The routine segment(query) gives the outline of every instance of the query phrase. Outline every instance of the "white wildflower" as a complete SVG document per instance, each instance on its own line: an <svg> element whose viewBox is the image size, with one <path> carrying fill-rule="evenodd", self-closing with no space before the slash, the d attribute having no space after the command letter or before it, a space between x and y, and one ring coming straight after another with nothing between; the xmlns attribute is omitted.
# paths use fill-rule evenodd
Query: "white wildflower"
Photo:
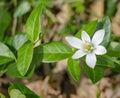
<svg viewBox="0 0 120 98"><path fill-rule="evenodd" d="M105 32L103 29L101 30L96 31L92 38L92 40L91 40L89 35L84 31L82 31L82 36L81 34L82 39L81 37L82 40L81 40L76 37L70 36L66 37L67 42L73 47L77 49L77 51L73 54L72 58L75 59L81 58L82 57L86 55L86 63L89 67L94 68L96 64L97 61L96 56L97 55L102 55L106 53L107 51L105 47L99 44L103 41L103 40L105 33Z"/></svg>

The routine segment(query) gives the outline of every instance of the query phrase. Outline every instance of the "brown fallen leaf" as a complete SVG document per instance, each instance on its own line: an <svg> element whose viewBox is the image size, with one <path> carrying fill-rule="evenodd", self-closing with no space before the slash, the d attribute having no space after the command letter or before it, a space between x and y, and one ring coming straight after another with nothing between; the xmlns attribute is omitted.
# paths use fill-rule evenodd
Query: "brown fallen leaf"
<svg viewBox="0 0 120 98"><path fill-rule="evenodd" d="M90 11L91 13L90 20L101 19L104 15L104 0L94 0L94 1L90 6Z"/></svg>
<svg viewBox="0 0 120 98"><path fill-rule="evenodd" d="M115 35L120 37L120 2L117 7L117 11L115 15L112 20L112 28L113 32Z"/></svg>

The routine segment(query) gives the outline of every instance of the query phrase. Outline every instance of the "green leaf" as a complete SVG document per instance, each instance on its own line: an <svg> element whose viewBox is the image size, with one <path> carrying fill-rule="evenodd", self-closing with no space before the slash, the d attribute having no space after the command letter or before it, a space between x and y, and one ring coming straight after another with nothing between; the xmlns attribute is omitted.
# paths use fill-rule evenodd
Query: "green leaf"
<svg viewBox="0 0 120 98"><path fill-rule="evenodd" d="M99 81L104 75L104 73L105 69L101 67L97 67L97 64L94 69L91 68L86 65L85 64L84 69L87 75L91 80L94 84L95 83Z"/></svg>
<svg viewBox="0 0 120 98"><path fill-rule="evenodd" d="M106 30L105 31L105 36L102 43L100 43L106 47L109 43L111 35L111 25L109 17L105 17L102 21L98 23L97 30L102 29Z"/></svg>
<svg viewBox="0 0 120 98"><path fill-rule="evenodd" d="M120 64L115 64L115 68L112 69L112 70L120 73Z"/></svg>
<svg viewBox="0 0 120 98"><path fill-rule="evenodd" d="M32 60L33 54L33 49L34 47L32 43L28 42L27 41L24 45L19 48L18 53L17 66L17 68L20 74L23 76L26 74L30 66Z"/></svg>
<svg viewBox="0 0 120 98"><path fill-rule="evenodd" d="M11 16L10 16L9 12L8 12L5 10L1 8L0 9L0 40L2 40L4 36L4 32L5 32L9 25L11 20Z"/></svg>
<svg viewBox="0 0 120 98"><path fill-rule="evenodd" d="M110 17L114 16L117 9L117 5L116 7L117 3L117 0L104 0L106 1L105 4L106 9L105 10L106 15Z"/></svg>
<svg viewBox="0 0 120 98"><path fill-rule="evenodd" d="M91 37L93 35L96 29L98 22L97 20L93 21L90 22L82 28L81 28L79 32L78 33L77 32L75 36L79 38L81 37L81 33L83 30L86 31Z"/></svg>
<svg viewBox="0 0 120 98"><path fill-rule="evenodd" d="M4 43L8 45L9 46L14 46L12 45L13 41L13 37L15 36L12 36L6 35L4 39Z"/></svg>
<svg viewBox="0 0 120 98"><path fill-rule="evenodd" d="M71 58L69 58L67 67L69 72L74 79L79 82L80 81L81 73L80 63L79 60L74 60Z"/></svg>
<svg viewBox="0 0 120 98"><path fill-rule="evenodd" d="M13 41L12 43L14 48L17 50L28 40L26 35L24 34L18 34L14 36Z"/></svg>
<svg viewBox="0 0 120 98"><path fill-rule="evenodd" d="M28 71L25 76L22 76L18 71L16 63L11 63L13 64L8 65L7 70L7 74L13 77L20 78L27 78L27 79L31 78L35 69L35 66L33 65L31 65ZM13 72L13 70L14 70L14 71Z"/></svg>
<svg viewBox="0 0 120 98"><path fill-rule="evenodd" d="M17 8L14 14L14 17L19 17L25 14L29 11L30 11L30 9L31 7L29 2L27 1L23 1Z"/></svg>
<svg viewBox="0 0 120 98"><path fill-rule="evenodd" d="M10 61L15 60L15 56L14 55L6 45L1 42L0 43L0 65L3 64L4 64Z"/></svg>
<svg viewBox="0 0 120 98"><path fill-rule="evenodd" d="M0 78L5 72L6 74L7 69L6 66L8 65L4 64L6 65L2 64L4 65L0 65Z"/></svg>
<svg viewBox="0 0 120 98"><path fill-rule="evenodd" d="M114 62L107 58L103 56L98 56L97 59L97 65L99 65L105 67L111 68L115 68L115 66Z"/></svg>
<svg viewBox="0 0 120 98"><path fill-rule="evenodd" d="M32 91L23 85L19 83L15 82L14 81L10 87L9 86L8 92L11 93L9 92L13 89L17 89L23 94L27 97L25 98L41 98ZM22 96L21 98L23 98Z"/></svg>
<svg viewBox="0 0 120 98"><path fill-rule="evenodd" d="M107 51L107 55L114 57L120 57L120 43L116 42L111 42L108 47Z"/></svg>
<svg viewBox="0 0 120 98"><path fill-rule="evenodd" d="M0 94L0 98L6 98L1 92Z"/></svg>
<svg viewBox="0 0 120 98"><path fill-rule="evenodd" d="M12 89L9 94L10 94L10 98L25 98L27 97L23 94L17 89Z"/></svg>
<svg viewBox="0 0 120 98"><path fill-rule="evenodd" d="M41 18L40 18L42 14L43 5L42 7L42 5L38 5L31 13L27 20L25 27L25 31L29 40L33 43L40 38L39 37L39 36L41 28Z"/></svg>
<svg viewBox="0 0 120 98"><path fill-rule="evenodd" d="M72 53L72 49L68 46L65 44L61 42L48 42L50 43L46 43L39 46L35 48L34 56L35 54L37 58L38 56L39 61L43 60L42 61L42 62L46 62L47 63L59 61L67 58L71 57Z"/></svg>

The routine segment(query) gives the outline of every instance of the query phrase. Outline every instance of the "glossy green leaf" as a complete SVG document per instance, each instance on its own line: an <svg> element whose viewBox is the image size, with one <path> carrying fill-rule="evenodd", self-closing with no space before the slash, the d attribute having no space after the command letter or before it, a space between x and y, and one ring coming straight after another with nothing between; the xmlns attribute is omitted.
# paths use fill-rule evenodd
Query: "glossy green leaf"
<svg viewBox="0 0 120 98"><path fill-rule="evenodd" d="M38 56L39 61L43 60L42 61L42 62L46 62L47 63L59 61L67 58L71 57L72 53L72 49L68 46L65 44L61 42L48 42L50 43L46 43L39 46L35 48L34 56L35 54L37 58Z"/></svg>
<svg viewBox="0 0 120 98"><path fill-rule="evenodd" d="M12 89L9 94L10 94L10 98L25 98L27 97L23 94L17 89Z"/></svg>
<svg viewBox="0 0 120 98"><path fill-rule="evenodd" d="M116 42L111 42L108 47L108 52L106 53L110 56L115 57L120 57L120 43Z"/></svg>
<svg viewBox="0 0 120 98"><path fill-rule="evenodd" d="M4 32L5 32L9 25L11 20L11 16L10 16L9 12L8 12L5 10L1 8L0 9L0 40L2 40L4 36Z"/></svg>
<svg viewBox="0 0 120 98"><path fill-rule="evenodd" d="M117 0L105 0L105 8L106 6L105 10L105 14L110 17L114 16L117 9Z"/></svg>
<svg viewBox="0 0 120 98"><path fill-rule="evenodd" d="M86 65L85 64L84 69L87 75L91 80L94 84L95 83L99 81L104 75L104 73L105 69L101 67L97 67L97 64L94 69L91 68Z"/></svg>
<svg viewBox="0 0 120 98"><path fill-rule="evenodd" d="M34 43L35 41L39 39L39 35L41 31L40 32L41 28L41 18L43 6L42 5L38 5L31 13L27 20L25 27L25 31L29 40Z"/></svg>
<svg viewBox="0 0 120 98"><path fill-rule="evenodd" d="M97 20L93 21L90 22L82 28L81 28L79 32L78 33L77 32L75 36L79 38L81 37L81 33L83 30L86 31L91 37L93 35L96 29L98 22Z"/></svg>
<svg viewBox="0 0 120 98"><path fill-rule="evenodd" d="M14 14L14 17L19 17L25 14L29 11L31 7L29 2L27 1L23 1L17 8Z"/></svg>
<svg viewBox="0 0 120 98"><path fill-rule="evenodd" d="M20 74L23 76L26 74L30 66L32 60L33 54L33 48L34 48L32 43L28 42L27 41L24 45L19 48L18 53L17 66L17 68Z"/></svg>
<svg viewBox="0 0 120 98"><path fill-rule="evenodd" d="M28 71L25 75L26 76L22 76L18 71L16 63L11 63L13 64L9 64L7 68L7 74L11 76L11 77L22 78L27 78L27 79L32 77L33 73L35 69L35 66L33 65L31 65ZM14 70L14 71L13 72L13 70Z"/></svg>
<svg viewBox="0 0 120 98"><path fill-rule="evenodd" d="M1 42L0 43L0 65L6 63L10 61L15 60L15 56L14 55L11 51L6 45Z"/></svg>
<svg viewBox="0 0 120 98"><path fill-rule="evenodd" d="M17 50L28 40L26 35L24 34L18 34L13 37L13 42L12 43L14 48Z"/></svg>
<svg viewBox="0 0 120 98"><path fill-rule="evenodd" d="M71 58L68 59L68 63L67 67L69 72L74 79L79 82L80 80L81 74L80 61L78 60L74 60Z"/></svg>
<svg viewBox="0 0 120 98"><path fill-rule="evenodd" d="M102 29L106 30L105 31L105 35L102 43L101 44L105 46L107 46L109 43L111 35L111 25L109 17L104 17L106 18L102 18L104 19L98 23L97 30Z"/></svg>
<svg viewBox="0 0 120 98"><path fill-rule="evenodd" d="M115 66L114 62L104 56L98 56L97 59L97 65L99 65L105 67L111 68L115 68Z"/></svg>
<svg viewBox="0 0 120 98"><path fill-rule="evenodd" d="M16 82L12 83L12 84L9 88L9 90L8 88L9 94L12 89L17 89L23 94L27 97L25 98L41 98L32 91L23 85L19 83Z"/></svg>

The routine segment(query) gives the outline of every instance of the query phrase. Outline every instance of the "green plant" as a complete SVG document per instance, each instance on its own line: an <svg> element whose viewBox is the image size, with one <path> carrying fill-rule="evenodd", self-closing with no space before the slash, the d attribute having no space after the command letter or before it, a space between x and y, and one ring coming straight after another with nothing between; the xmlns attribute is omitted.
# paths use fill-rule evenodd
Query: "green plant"
<svg viewBox="0 0 120 98"><path fill-rule="evenodd" d="M74 79L79 82L80 81L81 71L82 70L80 65L81 63L79 62L83 62L83 67L85 71L88 76L92 81L94 83L98 82L104 75L104 73L107 68L111 68L111 69L116 71L120 71L120 62L118 59L120 56L120 50L119 52L120 47L120 43L111 41L111 24L109 18L109 17L102 18L104 19L100 21L97 20L89 22L89 23L81 28L75 35L77 38L81 38L81 33L82 31L86 31L90 37L92 37L96 31L103 29L105 32L103 40L101 44L101 45L105 47L107 51L108 52L104 55L97 56L96 66L91 68L92 67L86 66L89 65L85 63L85 58L83 57L79 59L75 60L76 59L72 59L72 55L75 53L75 49L74 49L68 45L62 42L56 41L45 43L41 43L43 33L42 30L42 20L43 10L47 10L45 8L49 5L47 0L41 0L43 1L39 1L39 3L30 14L25 25L25 33L21 34L14 34L15 25L14 27L13 25L13 36L9 37L5 37L4 33L10 24L11 18L9 14L6 10L4 11L1 7L0 11L2 12L0 15L0 19L2 19L3 18L3 21L0 21L0 24L5 26L0 26L0 32L1 36L0 37L0 73L1 75L5 73L6 73L11 76L18 78L31 78L33 73L35 69L41 62L44 63L50 63L57 62L64 59L68 59L68 63L67 67L69 72ZM12 83L8 91L11 98L22 96L22 98L31 98L29 97L35 98L39 98L39 96L34 93L24 86L18 83ZM26 1L25 3L21 3L21 4L17 9L14 15L14 19L19 18L30 10L30 4ZM24 4L28 7L23 11L21 10L23 5L21 5ZM15 92L16 96L14 96L13 92ZM5 17L5 19L2 17L6 16ZM35 44L39 42L39 44Z"/></svg>

